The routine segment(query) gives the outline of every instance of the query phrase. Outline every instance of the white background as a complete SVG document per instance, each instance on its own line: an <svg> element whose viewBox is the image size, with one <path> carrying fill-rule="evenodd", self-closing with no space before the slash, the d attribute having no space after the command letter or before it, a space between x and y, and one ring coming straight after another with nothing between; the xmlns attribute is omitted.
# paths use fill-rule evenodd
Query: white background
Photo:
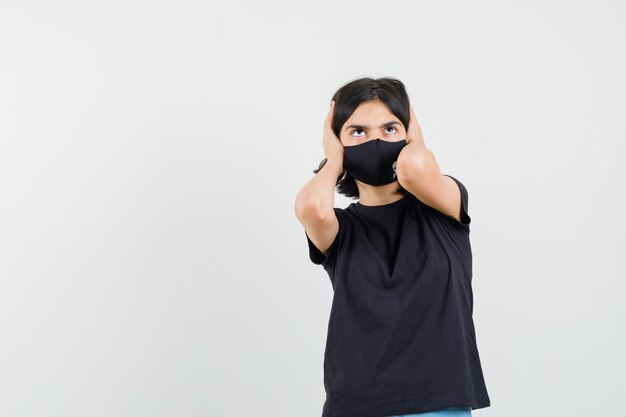
<svg viewBox="0 0 626 417"><path fill-rule="evenodd" d="M428 146L434 153L443 172L459 178L468 188L473 255L474 322L491 407L473 411L475 416L609 416L623 409L625 358L626 227L624 222L626 158L626 9L622 1L433 2L402 1L228 2L126 0L102 2L1 1L0 15L0 416L320 416L324 397L322 361L332 290L325 270L309 261L304 231L294 215L294 198L322 159L322 127L333 92L355 78L391 76L404 81ZM337 194L335 206L344 207L351 202Z"/></svg>

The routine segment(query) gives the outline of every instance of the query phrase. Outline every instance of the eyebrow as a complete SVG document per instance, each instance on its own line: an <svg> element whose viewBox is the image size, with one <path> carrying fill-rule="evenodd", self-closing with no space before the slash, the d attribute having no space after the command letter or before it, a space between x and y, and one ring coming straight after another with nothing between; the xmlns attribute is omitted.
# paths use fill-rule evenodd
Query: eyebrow
<svg viewBox="0 0 626 417"><path fill-rule="evenodd" d="M361 129L365 130L369 128L368 126L356 124L351 124L344 129L344 131L353 128ZM379 126L379 128L382 128L394 125L398 125L401 123L397 121L388 121Z"/></svg>

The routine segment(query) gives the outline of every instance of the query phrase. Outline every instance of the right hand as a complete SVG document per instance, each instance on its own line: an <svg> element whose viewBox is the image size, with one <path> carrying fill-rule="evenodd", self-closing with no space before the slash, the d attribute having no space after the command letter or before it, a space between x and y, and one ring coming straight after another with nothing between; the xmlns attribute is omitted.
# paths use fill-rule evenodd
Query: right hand
<svg viewBox="0 0 626 417"><path fill-rule="evenodd" d="M332 100L331 105L324 124L324 131L323 142L324 154L327 159L335 159L342 163L343 163L344 148L342 143L338 137L337 137L332 129L332 123L336 101Z"/></svg>

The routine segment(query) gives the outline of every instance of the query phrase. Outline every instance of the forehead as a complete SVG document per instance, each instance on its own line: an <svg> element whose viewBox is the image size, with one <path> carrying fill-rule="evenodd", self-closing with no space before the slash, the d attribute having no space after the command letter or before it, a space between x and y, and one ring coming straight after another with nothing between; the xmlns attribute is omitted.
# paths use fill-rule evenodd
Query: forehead
<svg viewBox="0 0 626 417"><path fill-rule="evenodd" d="M375 100L373 101L367 101L360 104L354 111L347 120L346 123L355 123L366 124L370 119L375 121L380 119L391 120L399 120L389 109L385 103L379 100Z"/></svg>

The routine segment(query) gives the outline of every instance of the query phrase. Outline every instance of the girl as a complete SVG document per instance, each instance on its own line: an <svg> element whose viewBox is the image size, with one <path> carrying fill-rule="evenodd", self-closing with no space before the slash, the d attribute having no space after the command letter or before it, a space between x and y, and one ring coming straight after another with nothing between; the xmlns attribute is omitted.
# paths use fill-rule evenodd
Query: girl
<svg viewBox="0 0 626 417"><path fill-rule="evenodd" d="M334 291L324 355L324 382L326 396L322 417L384 417L388 416L471 417L471 410L491 406L483 377L473 322L472 257L469 235L468 192L459 180L441 172L433 153L425 147L421 131L402 82L392 78L362 78L346 84L334 94L324 126L323 146L325 156L314 176L300 189L295 202L295 213L305 230L311 262L324 266ZM358 200L344 209L334 207L334 190Z"/></svg>

